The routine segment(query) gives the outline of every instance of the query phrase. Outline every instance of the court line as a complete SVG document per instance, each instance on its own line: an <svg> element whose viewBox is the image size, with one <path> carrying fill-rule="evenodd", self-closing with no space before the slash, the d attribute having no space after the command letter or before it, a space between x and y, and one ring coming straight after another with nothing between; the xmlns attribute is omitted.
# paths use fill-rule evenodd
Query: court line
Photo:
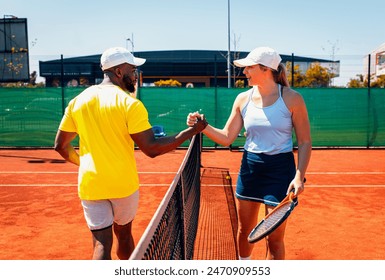
<svg viewBox="0 0 385 280"><path fill-rule="evenodd" d="M380 175L385 174L385 172L378 171L372 172L351 171L347 172L311 172L311 171L306 174L319 175ZM77 174L77 171L0 171L0 174ZM77 187L77 184L0 184L0 187L34 187L38 186L49 187ZM333 185L311 184L307 184L306 187L325 187L329 188L350 187L385 187L385 185L367 185L352 184L348 185L344 184L338 185ZM176 174L176 172L170 171L161 172L145 171L141 171L137 174ZM140 184L141 187L152 186L170 186L170 184L156 184ZM223 187L223 185L202 184L202 186L214 186ZM238 173L229 173L233 175L238 175Z"/></svg>
<svg viewBox="0 0 385 280"><path fill-rule="evenodd" d="M0 187L77 187L77 184L0 184Z"/></svg>
<svg viewBox="0 0 385 280"><path fill-rule="evenodd" d="M319 175L378 175L385 174L385 171L375 171L373 172L369 171L367 172L363 171L343 172L315 172L309 171L311 172L306 172L306 174ZM0 171L0 174L76 174L79 172L75 171ZM176 170L175 172L171 171L139 171L138 174L176 174ZM229 174L238 175L238 173L236 172L232 172Z"/></svg>
<svg viewBox="0 0 385 280"><path fill-rule="evenodd" d="M67 171L0 171L0 174L74 174L79 172Z"/></svg>
<svg viewBox="0 0 385 280"><path fill-rule="evenodd" d="M75 184L0 184L0 187L76 187L79 185ZM163 187L168 187L171 185L169 184L140 184L140 187L152 186Z"/></svg>
<svg viewBox="0 0 385 280"><path fill-rule="evenodd" d="M326 188L354 188L358 187L369 188L373 187L384 188L385 186L385 185L378 184L380 185L373 184L369 184L363 185L365 184L359 185L348 184L334 185L326 185L318 184L320 185L314 184L308 184L310 185L305 184L305 188L319 187Z"/></svg>
<svg viewBox="0 0 385 280"><path fill-rule="evenodd" d="M381 188L385 187L385 185L383 184L375 185L377 184L370 184L372 185L366 184L354 184L356 185L349 184L333 185L315 184L305 184L305 188L318 188L320 187L325 188L323 187L330 188L348 188L353 187L351 188L360 187L379 187ZM223 185L221 184L201 184L201 186L218 187L223 187ZM233 187L235 187L234 184Z"/></svg>
<svg viewBox="0 0 385 280"><path fill-rule="evenodd" d="M0 171L0 174L76 174L79 172L75 171ZM168 172L146 172L140 171L142 172L138 172L138 174L176 174L177 171L173 172L172 171Z"/></svg>
<svg viewBox="0 0 385 280"><path fill-rule="evenodd" d="M385 188L385 185L374 185L376 184L368 185L369 184L363 185L358 185L360 184L354 185L350 184L346 185L345 184L337 185L332 185L314 184L313 184L306 185L306 188L355 188L362 187L369 188L373 187L380 188ZM77 187L77 184L0 184L0 187ZM140 184L140 187L168 187L171 185L169 184L160 184L154 183L152 184ZM201 184L201 186L219 187L223 187L223 185L221 184Z"/></svg>
<svg viewBox="0 0 385 280"><path fill-rule="evenodd" d="M343 172L345 171L339 172L326 172L318 171L320 172L315 172L309 171L311 172L306 172L306 175L310 175L308 174L315 175L380 175L385 174L385 171L373 171L375 172L367 171L368 172L364 171ZM239 173L229 173L237 175Z"/></svg>
<svg viewBox="0 0 385 280"><path fill-rule="evenodd" d="M379 171L371 172L360 171L356 172L306 172L306 174L325 175L338 175L342 174L351 175L367 175L365 174L374 175L385 174L385 172Z"/></svg>

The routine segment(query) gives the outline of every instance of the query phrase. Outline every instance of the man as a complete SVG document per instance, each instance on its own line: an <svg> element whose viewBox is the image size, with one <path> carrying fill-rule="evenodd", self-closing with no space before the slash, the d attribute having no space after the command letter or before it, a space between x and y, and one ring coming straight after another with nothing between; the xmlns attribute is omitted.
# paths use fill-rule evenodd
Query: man
<svg viewBox="0 0 385 280"><path fill-rule="evenodd" d="M175 149L185 141L201 131L206 127L207 123L203 120L173 136L159 138L155 138L148 117L147 110L141 102L133 97L128 93L134 93L137 80L137 67L144 63L145 59L137 58L124 48L115 47L106 50L101 57L101 67L104 73L104 78L101 84L90 87L69 102L57 133L55 141L55 150L66 160L79 166L78 185L78 192L83 207L85 219L92 233L94 250L92 259L111 259L111 251L113 240L113 230L117 238L117 256L121 259L128 259L135 247L131 231L131 224L137 210L139 195L139 182L134 154L134 142L148 157L155 157ZM79 134L79 154L72 145L71 141Z"/></svg>

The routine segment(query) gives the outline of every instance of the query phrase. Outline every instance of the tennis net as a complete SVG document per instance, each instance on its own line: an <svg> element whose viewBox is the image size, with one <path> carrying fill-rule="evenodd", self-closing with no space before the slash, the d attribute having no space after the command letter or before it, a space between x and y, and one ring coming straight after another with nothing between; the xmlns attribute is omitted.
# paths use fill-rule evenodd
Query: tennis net
<svg viewBox="0 0 385 280"><path fill-rule="evenodd" d="M189 260L193 258L194 244L197 230L200 204L200 193L201 141L201 135L199 134L192 138L190 145L182 163L166 194L141 238L130 258L132 260Z"/></svg>

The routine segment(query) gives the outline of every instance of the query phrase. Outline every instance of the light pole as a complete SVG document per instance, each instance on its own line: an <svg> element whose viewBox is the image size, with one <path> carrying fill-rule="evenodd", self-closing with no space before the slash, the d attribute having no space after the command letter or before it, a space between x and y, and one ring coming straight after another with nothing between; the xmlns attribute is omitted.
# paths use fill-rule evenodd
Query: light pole
<svg viewBox="0 0 385 280"><path fill-rule="evenodd" d="M228 88L231 88L231 75L230 58L231 54L230 47L230 0L228 0L228 46L227 63L228 81Z"/></svg>
<svg viewBox="0 0 385 280"><path fill-rule="evenodd" d="M126 41L126 47L128 50L128 42L132 43L131 44L132 52L133 55L134 53L134 43L133 34L132 32L131 38L127 38Z"/></svg>
<svg viewBox="0 0 385 280"><path fill-rule="evenodd" d="M133 95L135 98L139 98L139 87L141 84L141 73L142 72L138 71L138 79L136 85L136 89ZM131 52L133 56L134 54L134 37L132 32L131 37L132 38L127 38L126 41L126 49L128 49L128 42L132 43L131 44L132 51Z"/></svg>

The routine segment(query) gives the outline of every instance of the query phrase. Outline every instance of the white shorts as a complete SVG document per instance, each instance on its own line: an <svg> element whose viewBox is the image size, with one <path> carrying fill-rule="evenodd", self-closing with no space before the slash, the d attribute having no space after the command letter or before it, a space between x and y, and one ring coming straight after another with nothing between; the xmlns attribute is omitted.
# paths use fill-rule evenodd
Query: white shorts
<svg viewBox="0 0 385 280"><path fill-rule="evenodd" d="M127 197L114 199L94 200L80 200L83 208L85 219L90 230L92 231L104 229L110 227L114 222L119 225L123 225L127 224L133 220L137 212L139 200L139 191L137 191L131 195Z"/></svg>

